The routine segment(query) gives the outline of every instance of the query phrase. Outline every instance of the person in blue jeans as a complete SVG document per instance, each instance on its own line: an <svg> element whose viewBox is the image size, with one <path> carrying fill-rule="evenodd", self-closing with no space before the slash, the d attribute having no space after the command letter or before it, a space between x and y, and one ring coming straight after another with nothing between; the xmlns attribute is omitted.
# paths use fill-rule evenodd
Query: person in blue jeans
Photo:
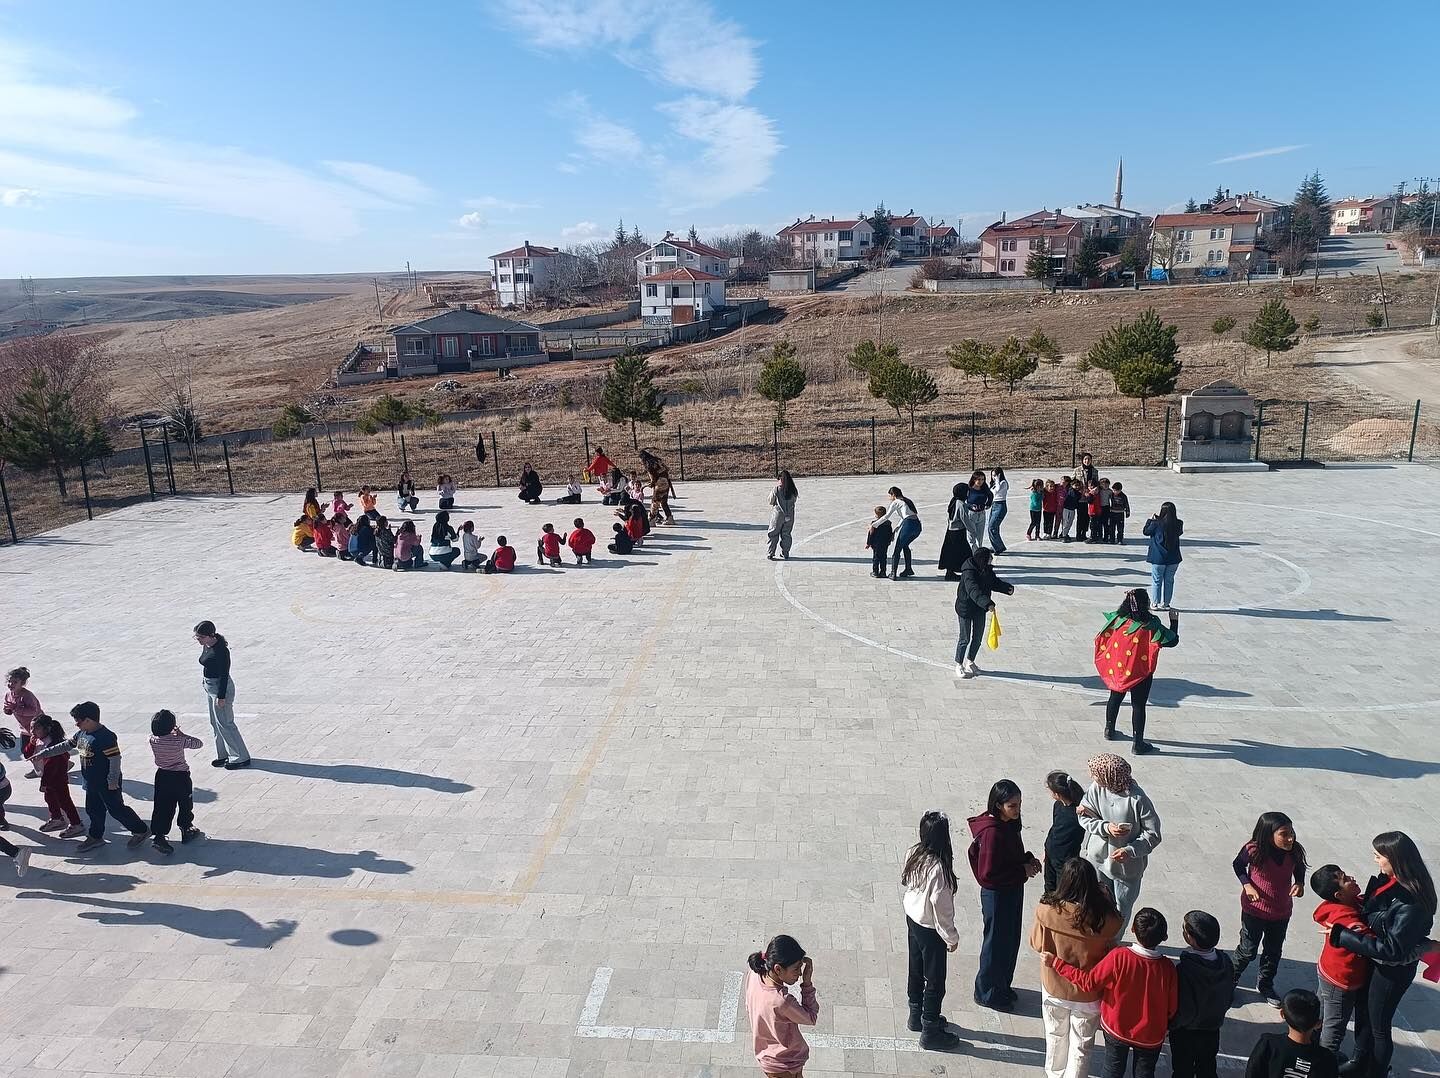
<svg viewBox="0 0 1440 1078"><path fill-rule="evenodd" d="M903 494L901 488L894 486L888 489L890 501L884 515L875 523L891 522L895 530L896 539L891 559L891 580L914 576L910 546L921 533L921 522L914 502ZM899 564L903 554L905 569L899 572Z"/></svg>
<svg viewBox="0 0 1440 1078"><path fill-rule="evenodd" d="M1173 595L1175 575L1182 560L1180 549L1180 538L1183 533L1183 522L1178 518L1176 508L1172 502L1167 501L1161 504L1159 512L1144 523L1143 534L1150 540L1146 558L1151 570L1151 607L1157 610L1169 610Z"/></svg>
<svg viewBox="0 0 1440 1078"><path fill-rule="evenodd" d="M993 469L990 485L993 493L993 499L990 509L988 523L988 537L992 551L997 554L1005 553L1007 547L1000 535L1000 526L1007 513L1008 483L1003 468L997 467Z"/></svg>

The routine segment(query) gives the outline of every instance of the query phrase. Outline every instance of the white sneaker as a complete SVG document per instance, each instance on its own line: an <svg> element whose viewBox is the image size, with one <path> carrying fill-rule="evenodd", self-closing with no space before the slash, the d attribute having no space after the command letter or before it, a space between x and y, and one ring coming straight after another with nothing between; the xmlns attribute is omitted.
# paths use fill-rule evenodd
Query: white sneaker
<svg viewBox="0 0 1440 1078"><path fill-rule="evenodd" d="M976 675L977 671L973 663L967 660L963 666L963 670L962 677L966 679L973 679Z"/></svg>
<svg viewBox="0 0 1440 1078"><path fill-rule="evenodd" d="M962 678L969 676L962 661L955 664L955 677Z"/></svg>
<svg viewBox="0 0 1440 1078"><path fill-rule="evenodd" d="M32 852L30 847L21 847L13 858L17 877L21 877L25 876L28 870Z"/></svg>
<svg viewBox="0 0 1440 1078"><path fill-rule="evenodd" d="M969 670L972 677L981 673L981 669L972 659L968 663Z"/></svg>

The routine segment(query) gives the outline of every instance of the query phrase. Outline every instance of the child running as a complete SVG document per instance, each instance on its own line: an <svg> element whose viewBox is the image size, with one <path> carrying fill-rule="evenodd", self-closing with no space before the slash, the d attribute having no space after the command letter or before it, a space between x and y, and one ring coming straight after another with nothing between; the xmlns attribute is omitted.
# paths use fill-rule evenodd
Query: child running
<svg viewBox="0 0 1440 1078"><path fill-rule="evenodd" d="M555 532L553 524L545 523L542 527L542 532L537 542L537 562L543 565L547 563L552 567L559 567L561 563L560 553L562 544L561 537Z"/></svg>
<svg viewBox="0 0 1440 1078"><path fill-rule="evenodd" d="M1318 1044L1338 1054L1360 990L1366 985L1370 971L1368 958L1332 943L1329 928L1336 924L1360 935L1372 935L1361 912L1361 889L1357 880L1332 863L1315 870L1310 879L1311 889L1320 901L1313 914L1314 922L1327 929L1318 964L1318 995L1322 1008L1322 1029Z"/></svg>
<svg viewBox="0 0 1440 1078"><path fill-rule="evenodd" d="M765 1078L803 1078L803 1068L809 1057L809 1047L800 1030L801 1025L814 1025L820 1012L812 977L814 964L796 940L783 933L771 939L763 952L752 953L747 961L750 971L746 978L745 993L756 1060ZM801 986L801 997L798 1002L788 991L798 980Z"/></svg>
<svg viewBox="0 0 1440 1078"><path fill-rule="evenodd" d="M883 579L887 575L885 570L889 548L894 537L894 530L887 517L885 508L877 505L874 509L874 519L868 527L865 546L872 551L872 563L871 576Z"/></svg>
<svg viewBox="0 0 1440 1078"><path fill-rule="evenodd" d="M149 744L155 761L154 802L150 827L153 847L164 855L172 854L174 850L167 837L177 809L181 843L189 843L205 836L194 825L193 798L193 782L184 751L202 748L203 741L182 732L172 711L161 709L152 718Z"/></svg>
<svg viewBox="0 0 1440 1078"><path fill-rule="evenodd" d="M1237 981L1260 950L1257 991L1272 1007L1281 1008L1282 1002L1274 987L1294 899L1304 894L1305 849L1298 843L1291 818L1281 812L1266 812L1259 817L1250 840L1241 849L1231 866L1241 884L1241 933L1232 963Z"/></svg>
<svg viewBox="0 0 1440 1078"><path fill-rule="evenodd" d="M583 518L576 517L573 522L573 529L566 538L565 542L572 552L577 565L593 563L592 551L596 541L594 533L585 527Z"/></svg>
<svg viewBox="0 0 1440 1078"><path fill-rule="evenodd" d="M61 838L76 838L85 832L70 791L68 773L72 765L69 752L65 752L40 762L40 790L50 813L49 819L40 825L40 830L46 832L58 832ZM67 740L60 722L42 713L35 718L32 728L31 756Z"/></svg>
<svg viewBox="0 0 1440 1078"><path fill-rule="evenodd" d="M1320 1024L1321 1006L1316 994L1304 989L1295 989L1287 993L1280 1006L1287 1026L1286 1035L1275 1033L1262 1035L1249 1056L1244 1078L1338 1078L1339 1072L1336 1057L1331 1050L1313 1042L1315 1030Z"/></svg>
<svg viewBox="0 0 1440 1078"><path fill-rule="evenodd" d="M1177 968L1178 986L1178 1008L1170 1024L1172 1072L1175 1078L1216 1078L1221 1029L1234 996L1235 978L1229 957L1216 949L1221 936L1219 920L1204 911L1193 910L1185 914L1183 936L1187 946L1180 956Z"/></svg>

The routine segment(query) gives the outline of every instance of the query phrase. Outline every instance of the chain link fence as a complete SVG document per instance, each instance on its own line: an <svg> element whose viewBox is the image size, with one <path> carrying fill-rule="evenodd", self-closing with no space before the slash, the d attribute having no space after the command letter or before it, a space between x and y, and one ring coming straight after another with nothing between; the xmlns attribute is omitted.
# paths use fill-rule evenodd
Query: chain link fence
<svg viewBox="0 0 1440 1078"><path fill-rule="evenodd" d="M64 523L171 496L217 496L372 488L383 494L394 489L402 470L410 472L419 490L433 487L440 473L451 475L461 489L515 487L522 468L530 463L552 489L581 474L601 444L623 468L639 468L635 448L649 448L667 461L677 481L770 477L783 467L801 476L946 472L962 475L981 467L1071 472L1080 453L1090 452L1102 468L1166 464L1180 435L1178 409L1155 403L1141 414L1096 408L1039 406L1020 413L934 410L915 417L887 415L843 418L794 417L786 425L740 418L732 425L640 427L635 431L606 424L593 427L559 417L491 426L481 419L370 436L340 431L287 441L233 444L221 438L194 446L149 438L144 450L66 471L64 495L54 474L0 470L0 496L5 512L0 543L40 536ZM1253 456L1268 463L1440 460L1440 408L1427 410L1422 403L1389 409L1368 404L1266 400L1258 403Z"/></svg>

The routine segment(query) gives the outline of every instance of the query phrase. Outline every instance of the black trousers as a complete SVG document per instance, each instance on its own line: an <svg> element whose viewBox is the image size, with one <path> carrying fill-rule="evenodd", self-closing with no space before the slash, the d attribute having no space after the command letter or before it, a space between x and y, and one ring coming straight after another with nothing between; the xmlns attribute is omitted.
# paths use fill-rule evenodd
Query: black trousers
<svg viewBox="0 0 1440 1078"><path fill-rule="evenodd" d="M1054 535L1056 531L1056 521L1058 514L1050 511L1042 511L1042 517L1043 531L1044 535L1048 537Z"/></svg>
<svg viewBox="0 0 1440 1078"><path fill-rule="evenodd" d="M889 547L887 545L872 547L872 573L881 576L885 575Z"/></svg>
<svg viewBox="0 0 1440 1078"><path fill-rule="evenodd" d="M981 1004L1007 1006L1011 1003L1012 983L1021 942L1024 895L1023 886L994 889L981 888L980 894L984 933L975 983L975 996Z"/></svg>
<svg viewBox="0 0 1440 1078"><path fill-rule="evenodd" d="M157 769L154 784L154 799L151 822L152 835L159 838L167 837L178 809L178 825L182 835L194 827L193 798L193 782L190 772L165 769Z"/></svg>
<svg viewBox="0 0 1440 1078"><path fill-rule="evenodd" d="M1220 1043L1219 1030L1205 1030L1173 1029L1169 1034L1171 1053L1172 1073L1175 1078L1217 1078L1217 1060Z"/></svg>
<svg viewBox="0 0 1440 1078"><path fill-rule="evenodd" d="M100 774L93 777L85 775L85 809L89 819L88 836L95 839L104 839L107 815L113 816L118 823L133 834L143 834L146 830L146 824L131 807L124 803L121 791L108 789L106 774Z"/></svg>
<svg viewBox="0 0 1440 1078"><path fill-rule="evenodd" d="M1150 692L1153 685L1153 674L1128 690L1131 699L1133 738L1137 743L1143 739L1146 722L1146 709ZM1111 690L1106 707L1106 731L1114 729L1125 692Z"/></svg>
<svg viewBox="0 0 1440 1078"><path fill-rule="evenodd" d="M0 790L0 822L4 821L3 805L10 797L14 788L7 782ZM13 858L18 852L18 848L0 835L0 853Z"/></svg>
<svg viewBox="0 0 1440 1078"><path fill-rule="evenodd" d="M1082 541L1086 540L1089 527L1090 519L1088 513L1088 508L1082 504L1076 508L1076 535L1077 539Z"/></svg>
<svg viewBox="0 0 1440 1078"><path fill-rule="evenodd" d="M1132 1045L1106 1035L1103 1072L1103 1078L1125 1078L1127 1063L1133 1053L1133 1078L1154 1078L1160 1052L1159 1048L1144 1048Z"/></svg>
<svg viewBox="0 0 1440 1078"><path fill-rule="evenodd" d="M1369 1066L1359 1072L1365 1078L1384 1078L1393 1055L1393 1020L1399 1004L1416 975L1418 964L1413 962L1402 966L1394 966L1372 963L1370 976L1357 997L1354 1022L1355 1060Z"/></svg>
<svg viewBox="0 0 1440 1078"><path fill-rule="evenodd" d="M1029 510L1030 523L1026 533L1027 538L1033 537L1038 538L1041 533L1041 528L1042 512L1039 510Z"/></svg>
<svg viewBox="0 0 1440 1078"><path fill-rule="evenodd" d="M919 1010L922 1023L932 1027L938 1025L941 1008L946 989L947 953L944 942L934 929L918 925L907 916L908 946L909 961L908 968L907 995L911 1011Z"/></svg>
<svg viewBox="0 0 1440 1078"><path fill-rule="evenodd" d="M1123 514L1116 514L1112 513L1111 517L1112 529L1112 538L1114 543L1123 543L1124 539L1125 519Z"/></svg>
<svg viewBox="0 0 1440 1078"><path fill-rule="evenodd" d="M1266 920L1247 913L1242 913L1240 938L1232 959L1237 981L1259 952L1259 969L1257 984L1258 989L1272 988L1278 969L1289 920Z"/></svg>

